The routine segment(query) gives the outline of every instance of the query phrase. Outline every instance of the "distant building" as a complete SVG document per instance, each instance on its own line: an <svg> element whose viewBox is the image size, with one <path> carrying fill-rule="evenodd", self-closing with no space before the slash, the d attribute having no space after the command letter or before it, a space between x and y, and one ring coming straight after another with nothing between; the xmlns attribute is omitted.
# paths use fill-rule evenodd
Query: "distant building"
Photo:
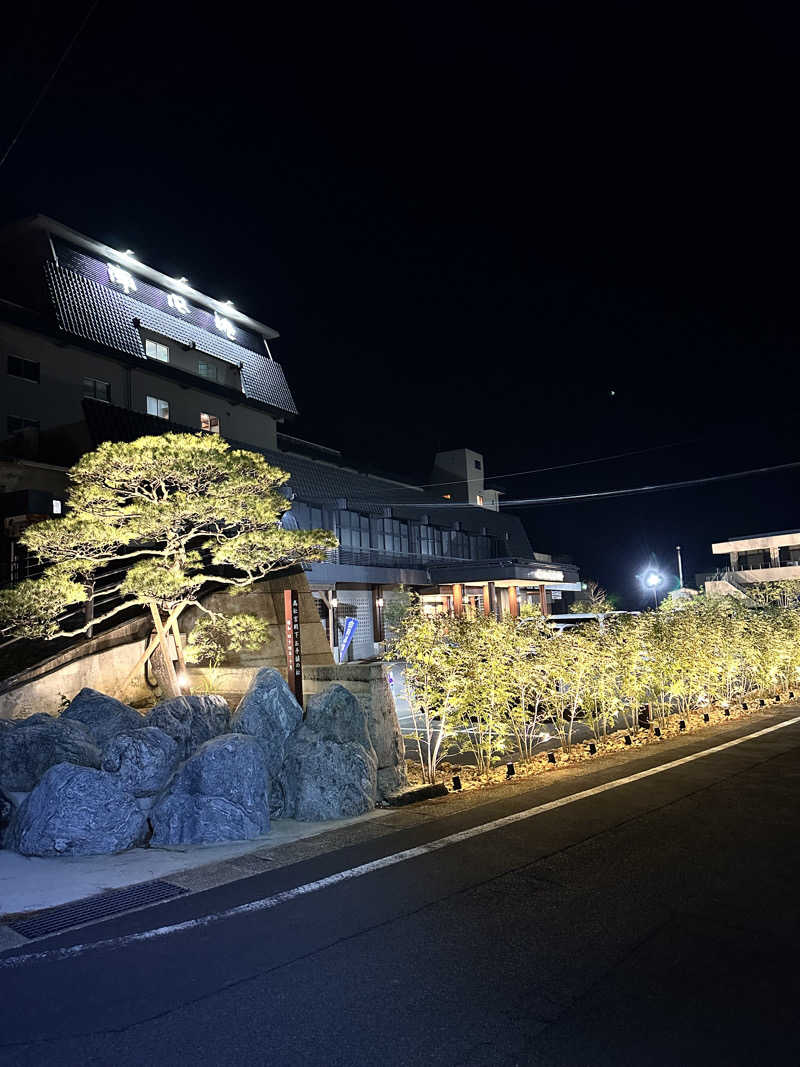
<svg viewBox="0 0 800 1067"><path fill-rule="evenodd" d="M714 555L727 557L716 573L702 576L703 582L707 595L746 595L748 586L795 579L800 579L800 529L773 533L737 537L711 545Z"/></svg>
<svg viewBox="0 0 800 1067"><path fill-rule="evenodd" d="M546 611L566 605L580 586L578 569L571 561L534 551L519 519L499 509L499 491L486 485L483 456L466 448L438 453L426 488L352 469L337 450L308 442L283 432L282 425L298 413L283 370L272 354L280 335L225 301L217 300L140 262L131 251L121 252L40 215L0 231L0 516L2 522L0 585L16 582L31 573L31 564L17 539L29 522L63 512L67 469L84 452L107 440L125 440L166 431L219 433L236 446L256 450L289 473L287 525L333 530L341 543L325 560L306 571L328 638L335 649L347 617L359 621L348 655L357 659L372 657L384 635L383 612L387 601L402 587L418 591L429 611L519 612L523 603L539 603Z"/></svg>

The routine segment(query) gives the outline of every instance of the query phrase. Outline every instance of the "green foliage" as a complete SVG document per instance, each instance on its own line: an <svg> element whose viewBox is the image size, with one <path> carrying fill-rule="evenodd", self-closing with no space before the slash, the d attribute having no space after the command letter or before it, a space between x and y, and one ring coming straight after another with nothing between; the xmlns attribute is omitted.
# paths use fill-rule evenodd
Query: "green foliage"
<svg viewBox="0 0 800 1067"><path fill-rule="evenodd" d="M215 670L222 665L227 655L241 651L258 649L266 643L269 635L269 626L265 620L254 615L242 613L231 615L219 615L201 618L195 625L189 635L185 652L187 662L207 665Z"/></svg>
<svg viewBox="0 0 800 1067"><path fill-rule="evenodd" d="M418 602L402 619L392 655L406 660L406 680L423 770L428 781L434 781L439 760L453 751L470 751L482 773L512 748L525 760L541 742L544 724L569 752L578 722L584 722L598 739L617 724L637 731L639 706L647 701L662 727L670 714L740 697L753 690L772 691L800 685L800 609L775 603L761 607L733 598L707 599L701 596L689 601L666 603L657 611L583 623L561 631L554 630L538 612L511 618L427 616Z"/></svg>
<svg viewBox="0 0 800 1067"><path fill-rule="evenodd" d="M116 586L104 586L104 593L119 592L123 602L93 620L96 624L135 604L151 605L164 613L180 605L197 604L203 588L212 582L241 589L280 567L321 558L337 541L329 531L285 530L279 521L289 505L281 490L289 475L267 463L260 454L232 449L219 435L167 434L124 443L107 443L82 458L71 471L66 515L30 526L21 541L49 567L41 579L27 581L0 595L0 626L8 635L27 637L81 633L89 624L66 631L59 624L67 609L87 599L84 587L114 569L126 571Z"/></svg>

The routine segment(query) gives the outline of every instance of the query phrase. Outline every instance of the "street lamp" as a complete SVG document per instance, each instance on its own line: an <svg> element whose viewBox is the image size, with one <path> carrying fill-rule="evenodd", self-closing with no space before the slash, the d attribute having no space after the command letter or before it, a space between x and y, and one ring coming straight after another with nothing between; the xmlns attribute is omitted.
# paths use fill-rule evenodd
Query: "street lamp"
<svg viewBox="0 0 800 1067"><path fill-rule="evenodd" d="M648 569L642 577L642 582L645 587L652 591L654 602L654 607L658 608L658 602L657 591L665 579L659 571L652 569Z"/></svg>

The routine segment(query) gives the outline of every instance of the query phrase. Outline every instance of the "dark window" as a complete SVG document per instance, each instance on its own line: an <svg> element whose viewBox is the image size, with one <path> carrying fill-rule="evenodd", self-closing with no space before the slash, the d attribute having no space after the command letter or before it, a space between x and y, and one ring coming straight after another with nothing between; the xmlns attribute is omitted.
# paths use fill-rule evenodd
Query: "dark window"
<svg viewBox="0 0 800 1067"><path fill-rule="evenodd" d="M40 379L40 364L36 362L19 357L9 355L7 368L9 374L28 381L39 383Z"/></svg>
<svg viewBox="0 0 800 1067"><path fill-rule="evenodd" d="M339 512L340 542L343 547L360 548L368 548L370 544L369 516L343 510Z"/></svg>
<svg viewBox="0 0 800 1067"><path fill-rule="evenodd" d="M475 469L480 470L482 469L482 465L481 460L476 459L474 462Z"/></svg>
<svg viewBox="0 0 800 1067"><path fill-rule="evenodd" d="M36 429L40 428L38 420L15 416L7 416L7 433L12 434L17 433L29 428Z"/></svg>
<svg viewBox="0 0 800 1067"><path fill-rule="evenodd" d="M216 364L206 361L198 361L197 367L199 375L211 381L218 381L219 373L219 369Z"/></svg>
<svg viewBox="0 0 800 1067"><path fill-rule="evenodd" d="M108 403L110 402L110 384L106 381L93 378L87 377L83 379L83 396L90 397Z"/></svg>

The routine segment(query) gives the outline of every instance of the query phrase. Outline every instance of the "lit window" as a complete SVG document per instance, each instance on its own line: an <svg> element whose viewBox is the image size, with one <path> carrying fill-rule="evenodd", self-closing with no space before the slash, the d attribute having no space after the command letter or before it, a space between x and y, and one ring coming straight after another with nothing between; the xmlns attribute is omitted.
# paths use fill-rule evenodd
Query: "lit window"
<svg viewBox="0 0 800 1067"><path fill-rule="evenodd" d="M165 419L169 419L170 415L169 404L166 400L148 395L146 399L147 405L147 414L159 417Z"/></svg>
<svg viewBox="0 0 800 1067"><path fill-rule="evenodd" d="M219 434L220 430L220 423L219 419L216 415L205 413L201 413L200 417L201 421L201 429L208 432Z"/></svg>
<svg viewBox="0 0 800 1067"><path fill-rule="evenodd" d="M62 514L62 504L61 500L53 498L52 503L52 512L54 515L58 515Z"/></svg>
<svg viewBox="0 0 800 1067"><path fill-rule="evenodd" d="M32 382L39 383L40 379L40 367L39 363L19 357L9 355L7 367L9 374Z"/></svg>
<svg viewBox="0 0 800 1067"><path fill-rule="evenodd" d="M93 378L87 377L83 379L83 396L93 398L108 403L110 402L110 384L106 381Z"/></svg>
<svg viewBox="0 0 800 1067"><path fill-rule="evenodd" d="M145 345L146 351L146 355L150 358L165 362L169 362L169 349L166 345L147 339Z"/></svg>
<svg viewBox="0 0 800 1067"><path fill-rule="evenodd" d="M199 375L209 380L214 381L218 381L218 373L219 369L216 364L206 361L198 361L197 367Z"/></svg>
<svg viewBox="0 0 800 1067"><path fill-rule="evenodd" d="M483 495L477 493L476 497L476 501L478 506L484 506L484 499Z"/></svg>
<svg viewBox="0 0 800 1067"><path fill-rule="evenodd" d="M7 432L10 434L18 433L26 429L39 429L39 421L34 419L10 415L7 418Z"/></svg>

